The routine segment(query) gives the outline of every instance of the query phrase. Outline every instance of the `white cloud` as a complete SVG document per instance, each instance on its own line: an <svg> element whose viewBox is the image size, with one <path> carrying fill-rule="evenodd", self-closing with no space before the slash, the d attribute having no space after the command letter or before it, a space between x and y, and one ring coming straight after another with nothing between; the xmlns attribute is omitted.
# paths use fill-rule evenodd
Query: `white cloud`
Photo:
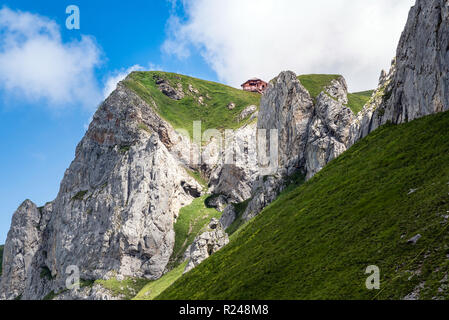
<svg viewBox="0 0 449 320"><path fill-rule="evenodd" d="M120 81L124 80L128 74L134 71L141 71L145 69L141 66L139 65L135 65L127 69L119 70L115 71L109 76L105 82L105 86L103 90L103 99L105 99L116 89L117 85Z"/></svg>
<svg viewBox="0 0 449 320"><path fill-rule="evenodd" d="M62 42L59 26L53 21L48 18L26 12L14 11L4 7L0 12L0 86L8 92L34 102L44 100L54 107L59 107L69 105L81 105L87 108L95 108L101 97L101 93L94 75L95 68L101 63L100 57L101 53L93 38L83 35L80 40L69 42Z"/></svg>
<svg viewBox="0 0 449 320"><path fill-rule="evenodd" d="M220 80L234 86L239 86L245 79L256 76L269 80L283 70L292 70L299 74L314 73L342 73L347 79L351 90L357 91L376 87L381 69L389 68L389 63L394 56L398 41L406 22L408 12L415 0L314 0L260 0L256 1L244 0L185 0L183 16L171 16L167 28L168 37L162 48L166 53L174 54L182 59L188 57L192 48L198 50L217 74Z"/></svg>

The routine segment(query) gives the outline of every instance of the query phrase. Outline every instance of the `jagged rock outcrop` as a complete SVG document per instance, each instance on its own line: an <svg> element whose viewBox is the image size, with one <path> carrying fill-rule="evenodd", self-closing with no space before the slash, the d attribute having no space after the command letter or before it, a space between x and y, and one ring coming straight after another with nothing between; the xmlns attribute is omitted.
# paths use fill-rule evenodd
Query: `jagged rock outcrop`
<svg viewBox="0 0 449 320"><path fill-rule="evenodd" d="M401 37L398 47L396 57L393 61L389 74L382 73L379 87L375 95L375 101L371 101L361 114L358 121L353 129L353 141L360 139L387 122L398 124L413 120L426 115L449 110L449 3L445 0L417 0L415 6L411 9L405 29Z"/></svg>
<svg viewBox="0 0 449 320"><path fill-rule="evenodd" d="M351 126L354 116L351 110L344 105L348 102L346 82L343 77L333 80L317 98L315 102L293 72L288 71L282 73L270 83L269 87L262 98L257 128L267 130L267 135L270 130L277 130L279 159L277 170L270 175L261 177L254 182L251 200L243 216L245 220L251 219L276 198L279 193L285 188L285 178L300 170L309 179L319 171L330 161L346 150L350 140Z"/></svg>
<svg viewBox="0 0 449 320"><path fill-rule="evenodd" d="M312 98L307 90L302 85L293 72L288 71L282 73L277 77L271 81L268 89L262 97L257 127L258 130L265 129L267 136L267 141L269 141L270 130L277 130L279 139L278 144L279 161L278 170L287 175L293 173L303 164L309 127L314 115L314 104Z"/></svg>
<svg viewBox="0 0 449 320"><path fill-rule="evenodd" d="M289 174L296 168L302 171L308 180L324 167L327 163L341 154L356 142L387 122L398 124L434 113L449 110L449 3L444 0L417 0L416 5L411 9L408 20L397 50L397 54L388 73L382 71L378 88L362 111L356 116L345 106L348 102L346 82L342 78L334 80L318 97L315 106L311 104L304 91L296 82L295 74L283 73L273 81L262 99L259 117L258 128L275 128L279 130L280 169L277 175L254 184L252 199L244 215L246 219L252 218L269 203L274 200L283 187L285 171Z"/></svg>
<svg viewBox="0 0 449 320"><path fill-rule="evenodd" d="M234 222L237 216L237 214L234 205L231 204L226 207L223 212L222 215L219 220L221 227L225 230Z"/></svg>
<svg viewBox="0 0 449 320"><path fill-rule="evenodd" d="M189 258L190 259L184 271L185 274L197 266L211 255L219 250L229 243L229 239L226 233L221 226L217 219L212 219L208 227L208 230L197 237L189 248L190 251Z"/></svg>
<svg viewBox="0 0 449 320"><path fill-rule="evenodd" d="M156 84L157 84L160 91L164 94L170 98L174 100L180 100L184 98L185 96L181 83L178 83L176 89L171 86L169 82L165 80L160 78L156 78ZM195 92L193 86L191 92Z"/></svg>
<svg viewBox="0 0 449 320"><path fill-rule="evenodd" d="M96 113L87 133L77 148L75 159L65 174L59 193L53 204L50 220L40 234L32 234L30 223L17 219L13 220L12 231L26 226L22 237L32 238L35 246L22 242L17 244L17 251L33 250L26 258L33 266L25 277L20 278L26 285L13 292L3 284L1 289L10 293L9 298L23 294L23 299L41 299L51 291L60 292L65 286L67 266L78 266L82 279L102 279L116 275L157 279L164 271L174 245L173 225L181 207L187 205L202 192L202 188L186 171L179 160L168 150L176 145L171 139L175 133L169 130L165 122L160 121L149 106L130 90L121 84L102 105ZM22 238L13 231L8 241L18 242ZM31 205L29 214L37 217L38 213ZM12 267L7 258L5 269L9 271ZM42 270L48 273L44 276L40 275Z"/></svg>
<svg viewBox="0 0 449 320"><path fill-rule="evenodd" d="M0 299L15 299L23 295L27 279L34 270L33 265L33 260L36 253L39 249L42 241L43 233L45 229L52 211L52 203L48 203L44 207L38 208L31 200L27 200L22 203L13 216L11 226L4 249L3 264L3 275L0 284Z"/></svg>
<svg viewBox="0 0 449 320"><path fill-rule="evenodd" d="M256 148L256 124L254 123L242 127L237 130L231 135L225 138L223 150L219 156L217 164L211 173L210 178L211 192L218 195L226 197L226 203L237 203L242 202L250 198L253 183L259 174L259 169Z"/></svg>
<svg viewBox="0 0 449 320"><path fill-rule="evenodd" d="M339 83L344 83L344 86L332 85L333 89L338 88L342 89L336 89L339 93L338 102L324 91L318 96L315 108L315 114L309 127L305 153L305 168L306 178L309 179L322 169L326 164L340 155L347 149L350 141L350 127L355 117L352 111L343 104L347 99L346 83L341 77Z"/></svg>
<svg viewBox="0 0 449 320"><path fill-rule="evenodd" d="M247 107L240 113L239 120L241 121L248 117L248 116L253 115L255 114L258 108L256 107L258 106L252 105Z"/></svg>

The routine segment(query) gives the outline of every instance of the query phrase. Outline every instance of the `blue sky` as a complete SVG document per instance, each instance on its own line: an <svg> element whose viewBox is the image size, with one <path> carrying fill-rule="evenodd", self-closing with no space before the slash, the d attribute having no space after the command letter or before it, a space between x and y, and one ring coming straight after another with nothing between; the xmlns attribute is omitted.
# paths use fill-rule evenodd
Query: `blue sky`
<svg viewBox="0 0 449 320"><path fill-rule="evenodd" d="M10 224L12 214L26 198L40 205L55 199L65 171L73 159L76 146L84 134L89 120L108 88L133 68L171 71L236 86L248 78L256 76L269 80L283 70L293 70L299 74L312 73L341 73L347 78L351 92L375 88L381 69L387 69L406 21L408 10L415 0L338 0L257 0L182 0L163 0L103 1L3 0L0 7L0 243L4 243ZM81 30L65 29L66 7L73 4L80 8ZM258 32L249 32L256 24Z"/></svg>

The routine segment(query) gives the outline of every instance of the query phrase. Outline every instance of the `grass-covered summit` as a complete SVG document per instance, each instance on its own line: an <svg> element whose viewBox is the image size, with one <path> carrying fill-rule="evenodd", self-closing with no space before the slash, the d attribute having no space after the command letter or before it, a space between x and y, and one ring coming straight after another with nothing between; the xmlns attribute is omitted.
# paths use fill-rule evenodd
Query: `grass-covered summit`
<svg viewBox="0 0 449 320"><path fill-rule="evenodd" d="M176 129L186 129L191 135L194 121L202 121L202 132L208 129L236 129L250 122L250 116L240 120L240 115L245 108L251 105L260 106L261 94L248 92L218 83L199 79L179 74L156 71L148 72L133 72L123 81L124 85L136 93L151 106L155 108L156 112ZM299 80L310 93L314 99L329 85L331 81L342 76L339 75L311 74L298 76ZM348 106L356 115L370 98L373 91L364 91L366 92L352 93L348 94ZM161 80L176 90L181 90L184 98L177 100L170 98L161 91L160 86Z"/></svg>
<svg viewBox="0 0 449 320"><path fill-rule="evenodd" d="M449 112L430 116L398 126L386 125L370 134L328 165L312 179L301 186L281 196L252 221L236 232L227 246L177 281L160 295L160 299L401 299L413 293L423 299L449 299L449 243ZM367 277L366 268L373 264L380 268L380 290L366 290L365 283ZM419 239L414 245L409 239Z"/></svg>
<svg viewBox="0 0 449 320"><path fill-rule="evenodd" d="M309 92L312 98L315 99L320 93L324 91L326 87L330 85L332 81L342 77L341 75L327 74L310 74L306 75L302 75L298 76L298 79L301 83ZM369 90L361 92L353 93L348 93L348 102L347 106L356 114L361 111L366 103L368 102L374 91Z"/></svg>
<svg viewBox="0 0 449 320"><path fill-rule="evenodd" d="M193 122L202 120L202 130L213 129L235 129L240 127L249 122L249 116L241 121L240 114L245 108L251 105L259 106L261 95L256 93L252 93L237 89L221 84L172 73L153 71L149 72L132 72L123 82L127 87L135 92L151 106L155 107L156 111L160 116L171 124L176 129L185 129L192 133ZM175 100L170 98L159 90L158 81L165 81L172 87L176 89L180 88L184 94L183 98L179 100Z"/></svg>

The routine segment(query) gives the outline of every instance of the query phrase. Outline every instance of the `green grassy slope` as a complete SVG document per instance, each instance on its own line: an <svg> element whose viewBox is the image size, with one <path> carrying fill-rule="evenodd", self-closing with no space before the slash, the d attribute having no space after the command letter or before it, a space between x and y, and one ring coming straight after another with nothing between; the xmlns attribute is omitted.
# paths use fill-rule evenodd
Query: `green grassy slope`
<svg viewBox="0 0 449 320"><path fill-rule="evenodd" d="M331 81L337 79L341 77L341 75L314 74L309 74L307 75L302 75L298 76L298 79L301 83L309 92L312 98L316 98L325 88L330 85Z"/></svg>
<svg viewBox="0 0 449 320"><path fill-rule="evenodd" d="M181 277L185 269L187 262L186 262L179 265L159 279L155 281L150 282L146 285L142 289L136 296L133 300L153 300L158 296L166 289L170 286L178 279Z"/></svg>
<svg viewBox="0 0 449 320"><path fill-rule="evenodd" d="M2 274L2 270L3 254L4 246L2 246L4 245L0 246L0 277Z"/></svg>
<svg viewBox="0 0 449 320"><path fill-rule="evenodd" d="M158 108L157 112L175 128L188 130L192 136L193 121L202 120L202 130L213 129L235 129L247 123L249 117L239 123L239 116L242 111L250 105L260 105L260 94L247 92L216 83L197 79L190 77L171 73L159 72L132 72L123 83L129 88L135 92L151 106L153 100ZM159 90L155 80L158 78L166 80L175 89L179 82L186 94L184 99L178 101L170 99ZM236 106L233 110L229 110L227 107L232 101ZM199 92L197 93L189 92L189 84ZM205 105L201 105L198 101L199 97L203 97Z"/></svg>
<svg viewBox="0 0 449 320"><path fill-rule="evenodd" d="M121 298L125 300L130 300L138 294L142 288L150 282L150 281L146 279L132 278L127 278L121 281L120 281L115 278L112 278L108 280L96 280L94 284L100 284L104 288L108 290L113 296Z"/></svg>
<svg viewBox="0 0 449 320"><path fill-rule="evenodd" d="M175 243L172 256L170 257L169 268L172 268L176 266L181 262L184 253L188 246L190 246L195 238L200 232L211 220L213 218L219 219L222 214L215 209L206 207L205 202L207 195L194 200L190 205L180 209L179 216L174 226L175 234Z"/></svg>
<svg viewBox="0 0 449 320"><path fill-rule="evenodd" d="M328 165L312 179L290 192L284 194L232 237L230 244L182 277L160 295L160 299L401 299L422 284L421 298L449 298L447 278L449 263L449 131L449 113L442 113L397 126L387 125L375 131ZM368 291L365 286L366 269L370 264L380 267L381 290ZM406 242L418 234L423 236L415 245Z"/></svg>
<svg viewBox="0 0 449 320"><path fill-rule="evenodd" d="M338 78L342 75L313 74L309 74L307 75L301 75L297 77L301 83L309 92L311 96L315 99L326 87L330 85L331 81ZM356 114L362 110L364 105L367 103L373 92L374 91L362 91L364 92L352 93L348 93L348 107Z"/></svg>
<svg viewBox="0 0 449 320"><path fill-rule="evenodd" d="M366 103L368 102L372 95L374 91L372 90L368 90L370 91L366 91L354 93L349 93L348 96L348 107L356 114L361 111Z"/></svg>

